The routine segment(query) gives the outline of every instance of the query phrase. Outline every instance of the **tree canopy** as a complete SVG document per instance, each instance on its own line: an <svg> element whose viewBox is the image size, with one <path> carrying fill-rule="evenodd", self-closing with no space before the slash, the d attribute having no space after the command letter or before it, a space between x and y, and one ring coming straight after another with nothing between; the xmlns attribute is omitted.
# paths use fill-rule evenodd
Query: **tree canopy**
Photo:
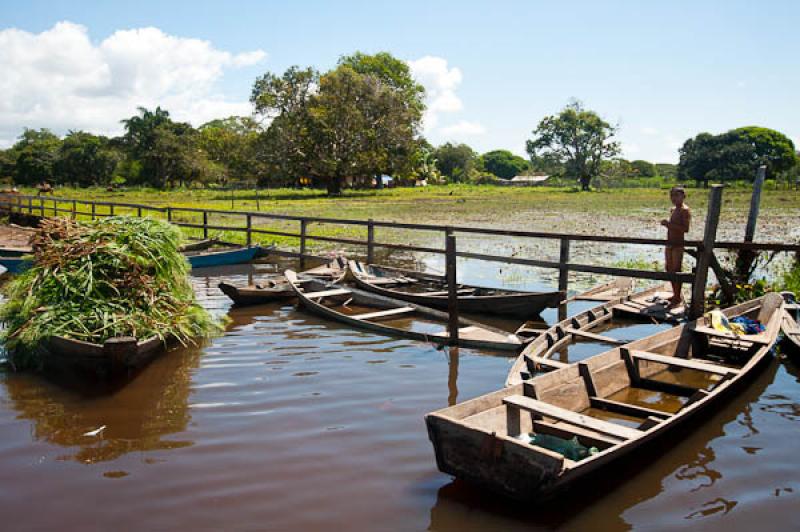
<svg viewBox="0 0 800 532"><path fill-rule="evenodd" d="M759 165L766 165L768 178L793 168L797 161L794 145L791 140L781 133L767 128L751 126L736 129L717 135L702 132L693 138L688 139L680 149L680 161L678 167L678 179L707 183L712 180L721 182L742 179L753 180Z"/></svg>
<svg viewBox="0 0 800 532"><path fill-rule="evenodd" d="M617 129L599 117L595 112L585 109L580 102L574 101L569 104L557 115L545 117L533 132L534 138L527 141L527 150L531 158L543 158L563 165L565 175L579 180L583 190L588 190L592 179L599 174L602 161L620 153L620 144L612 139Z"/></svg>
<svg viewBox="0 0 800 532"><path fill-rule="evenodd" d="M498 177L504 179L510 179L529 169L529 165L528 161L521 157L514 154L507 150L494 150L481 155L482 164L485 170Z"/></svg>
<svg viewBox="0 0 800 532"><path fill-rule="evenodd" d="M443 176L452 182L460 182L468 180L469 176L475 165L477 157L476 153L472 148L465 144L454 144L449 142L440 146L433 152L436 160L436 166Z"/></svg>

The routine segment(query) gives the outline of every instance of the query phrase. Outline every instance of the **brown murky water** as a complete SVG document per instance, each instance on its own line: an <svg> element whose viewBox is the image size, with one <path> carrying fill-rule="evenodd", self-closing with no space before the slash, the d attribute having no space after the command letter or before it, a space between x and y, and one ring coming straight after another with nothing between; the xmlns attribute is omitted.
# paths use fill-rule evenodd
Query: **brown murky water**
<svg viewBox="0 0 800 532"><path fill-rule="evenodd" d="M664 448L610 475L608 480L570 493L570 498L544 508L519 508L438 472L422 418L426 412L500 388L513 359L463 348L455 359L429 345L342 328L282 304L232 311L227 333L201 349L177 350L155 361L130 383L112 394L82 395L31 374L0 374L0 507L5 530L107 529L240 530L482 530L676 528L748 530L758 526L781 530L799 528L800 462L796 442L800 421L800 371L790 361L776 360L743 394L693 432L687 432ZM230 305L214 287L221 277L198 278L195 283L207 307L224 314ZM568 356L589 356L603 347L587 342L575 347ZM622 338L649 333L644 329L612 330ZM226 279L244 283L245 274L227 273Z"/></svg>

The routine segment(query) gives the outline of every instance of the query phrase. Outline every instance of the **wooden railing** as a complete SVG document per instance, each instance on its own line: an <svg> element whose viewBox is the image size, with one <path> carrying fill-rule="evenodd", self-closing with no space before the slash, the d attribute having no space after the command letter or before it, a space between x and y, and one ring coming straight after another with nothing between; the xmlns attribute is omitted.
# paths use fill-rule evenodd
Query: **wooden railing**
<svg viewBox="0 0 800 532"><path fill-rule="evenodd" d="M244 233L246 245L251 245L259 235L269 235L299 239L299 248L297 252L283 250L283 254L303 259L313 257L308 251L308 241L328 242L365 247L367 262L373 262L377 248L446 255L448 250L457 257L559 270L558 288L567 291L569 272L577 272L667 281L677 281L693 284L692 315L702 311L702 299L707 279L707 269L714 249L747 249L755 251L777 251L800 252L800 245L780 243L725 242L716 241L716 229L721 208L722 186L713 186L710 192L709 206L703 241L685 241L685 247L696 250L699 268L692 272L672 273L639 269L577 263L570 260L572 242L592 242L612 244L662 246L668 245L667 239L659 239L498 229L461 226L443 226L439 225L287 215L273 213L166 206L158 207L150 205L23 195L0 195L0 211L45 216L69 215L73 218L82 217L98 218L122 213L139 216L157 214L174 224L184 228L201 230L204 238L208 238L210 231L227 231ZM555 240L559 241L559 261L479 253L455 250L455 240L447 249L376 241L376 228L401 229L439 233L446 239L458 233L476 235ZM366 227L366 240L309 234L310 223ZM252 222L263 219L299 223L299 232L292 232L258 227ZM221 225L210 221L214 217L237 218L242 220L242 225ZM176 215L184 213L200 214L202 222L180 221Z"/></svg>

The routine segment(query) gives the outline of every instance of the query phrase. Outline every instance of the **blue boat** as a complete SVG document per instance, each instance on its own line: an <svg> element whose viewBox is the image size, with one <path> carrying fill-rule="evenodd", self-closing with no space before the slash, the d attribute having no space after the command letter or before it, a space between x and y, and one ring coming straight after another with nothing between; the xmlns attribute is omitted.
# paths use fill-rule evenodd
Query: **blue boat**
<svg viewBox="0 0 800 532"><path fill-rule="evenodd" d="M249 262L254 259L261 250L260 246L256 246L219 251L201 252L194 254L186 254L192 268L201 268L222 266L240 264Z"/></svg>
<svg viewBox="0 0 800 532"><path fill-rule="evenodd" d="M240 264L252 261L259 253L263 253L262 248L257 246L237 248L219 251L209 251L185 253L192 269ZM0 256L0 265L4 267L9 273L16 274L20 273L28 269L32 264L31 260L20 257L16 257Z"/></svg>
<svg viewBox="0 0 800 532"><path fill-rule="evenodd" d="M0 256L0 263L7 271L9 273L15 274L20 273L28 269L32 265L32 261L18 256L8 257L10 256Z"/></svg>

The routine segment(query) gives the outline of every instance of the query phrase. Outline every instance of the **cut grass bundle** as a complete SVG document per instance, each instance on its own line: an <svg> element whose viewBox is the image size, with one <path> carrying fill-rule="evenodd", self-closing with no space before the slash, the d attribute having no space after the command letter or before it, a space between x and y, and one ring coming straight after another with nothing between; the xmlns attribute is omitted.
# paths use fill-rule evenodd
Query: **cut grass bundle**
<svg viewBox="0 0 800 532"><path fill-rule="evenodd" d="M156 336L164 340L172 338L186 344L220 331L222 327L197 303L187 276L188 263L179 251L180 235L176 228L161 221L120 216L87 223L76 222L65 218L45 220L32 242L35 258L33 267L9 283L5 290L8 300L0 309L0 318L8 324L2 338L16 368L34 368L42 367L42 344L57 336L101 344L111 338L125 336L144 339Z"/></svg>

